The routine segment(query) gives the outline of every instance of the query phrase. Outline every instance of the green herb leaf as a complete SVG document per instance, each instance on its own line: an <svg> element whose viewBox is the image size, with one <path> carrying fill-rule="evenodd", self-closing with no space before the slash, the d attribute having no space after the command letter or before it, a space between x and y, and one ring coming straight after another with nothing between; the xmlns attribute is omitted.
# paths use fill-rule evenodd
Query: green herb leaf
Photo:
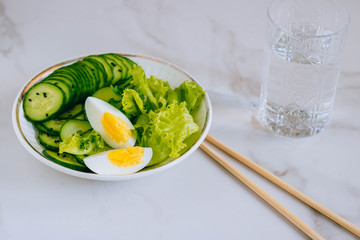
<svg viewBox="0 0 360 240"><path fill-rule="evenodd" d="M106 151L111 149L104 141L99 133L93 130L90 134L84 134L80 135L79 133L75 133L74 135L71 135L59 144L59 153L63 153L65 152L77 155L83 155L87 154L90 155L101 152Z"/></svg>

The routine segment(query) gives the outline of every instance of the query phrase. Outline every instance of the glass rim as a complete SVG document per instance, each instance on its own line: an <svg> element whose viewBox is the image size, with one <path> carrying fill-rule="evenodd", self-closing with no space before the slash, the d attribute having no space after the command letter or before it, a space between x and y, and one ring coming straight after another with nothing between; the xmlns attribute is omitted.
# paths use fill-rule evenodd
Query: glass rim
<svg viewBox="0 0 360 240"><path fill-rule="evenodd" d="M307 35L302 35L301 38L324 38L334 36L339 34L347 30L347 29L350 24L351 20L351 16L348 10L340 3L336 0L331 0L331 2L335 3L340 8L344 11L347 17L346 23L345 23L343 27L336 31L328 34L318 35L311 36ZM286 29L282 26L274 21L275 20L271 17L270 10L270 9L275 2L280 0L272 0L268 6L267 9L267 15L270 22L283 31L289 34L290 35L297 35L287 30L289 29Z"/></svg>

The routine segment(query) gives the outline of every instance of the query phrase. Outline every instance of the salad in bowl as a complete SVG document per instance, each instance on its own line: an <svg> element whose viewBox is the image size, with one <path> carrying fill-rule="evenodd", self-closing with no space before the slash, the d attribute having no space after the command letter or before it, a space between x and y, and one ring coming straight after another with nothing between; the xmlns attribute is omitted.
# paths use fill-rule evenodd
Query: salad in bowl
<svg viewBox="0 0 360 240"><path fill-rule="evenodd" d="M109 53L105 54L92 55L64 62L47 69L28 82L19 93L13 107L13 125L19 140L30 153L42 162L55 169L74 176L98 180L123 180L141 177L162 171L182 161L195 151L204 139L210 128L212 112L210 100L203 88L189 75L177 67L164 61L143 56Z"/></svg>

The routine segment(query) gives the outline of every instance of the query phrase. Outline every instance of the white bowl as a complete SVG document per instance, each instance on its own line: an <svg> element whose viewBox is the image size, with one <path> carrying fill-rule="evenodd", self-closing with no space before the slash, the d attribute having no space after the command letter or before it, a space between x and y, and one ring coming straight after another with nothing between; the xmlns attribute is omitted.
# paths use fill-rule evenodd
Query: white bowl
<svg viewBox="0 0 360 240"><path fill-rule="evenodd" d="M206 93L203 101L196 121L200 126L202 132L196 143L191 148L178 158L171 161L163 165L152 168L128 175L110 176L100 175L93 173L82 172L70 169L57 164L45 158L42 152L44 149L42 145L38 141L37 137L37 132L32 123L25 118L22 106L24 96L31 86L40 81L56 69L82 59L83 57L63 62L55 65L45 70L26 83L24 87L19 92L16 98L13 106L12 119L14 130L19 140L26 150L37 159L48 166L66 174L82 178L95 180L116 181L133 179L142 177L161 172L179 163L190 156L200 145L205 138L210 128L212 117L212 109L210 100L208 95ZM147 76L153 75L161 79L168 81L172 88L176 87L186 80L193 81L200 85L188 74L176 66L165 61L150 57L126 54L118 54L127 57L135 62L143 68Z"/></svg>

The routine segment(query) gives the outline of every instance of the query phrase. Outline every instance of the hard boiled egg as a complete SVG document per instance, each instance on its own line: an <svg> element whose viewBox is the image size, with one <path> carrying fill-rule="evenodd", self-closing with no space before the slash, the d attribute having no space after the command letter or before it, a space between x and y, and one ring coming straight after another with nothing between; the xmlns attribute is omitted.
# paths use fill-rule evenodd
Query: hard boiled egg
<svg viewBox="0 0 360 240"><path fill-rule="evenodd" d="M134 173L142 169L148 164L152 157L152 148L134 147L129 147L125 149L119 149L107 151L84 158L84 162L87 167L94 172L98 174L107 175L121 175Z"/></svg>
<svg viewBox="0 0 360 240"><path fill-rule="evenodd" d="M108 145L114 148L122 148L131 147L135 145L136 140L133 133L134 128L132 124L126 116L119 110L114 107L108 103L102 100L92 97L88 97L85 102L85 109L87 117L93 129L99 133Z"/></svg>

